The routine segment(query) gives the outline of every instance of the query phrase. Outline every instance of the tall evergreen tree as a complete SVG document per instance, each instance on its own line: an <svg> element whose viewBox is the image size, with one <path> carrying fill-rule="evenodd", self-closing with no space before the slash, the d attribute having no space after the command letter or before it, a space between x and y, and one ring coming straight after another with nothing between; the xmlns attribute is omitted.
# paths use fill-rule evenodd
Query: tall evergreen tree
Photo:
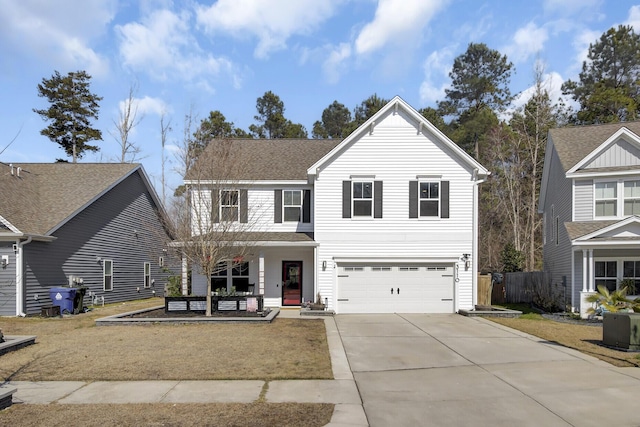
<svg viewBox="0 0 640 427"><path fill-rule="evenodd" d="M284 113L285 109L283 101L277 95L268 90L262 97L257 98L256 107L258 114L253 118L261 124L253 124L248 128L254 137L271 139L284 138L307 138L307 133L303 125L294 123L284 117Z"/></svg>
<svg viewBox="0 0 640 427"><path fill-rule="evenodd" d="M48 109L33 109L43 120L51 122L46 128L42 129L40 133L60 145L67 155L76 162L78 157L82 157L85 151L95 152L99 150L99 146L89 145L89 141L102 140L102 135L101 131L91 126L91 120L98 120L100 97L90 91L90 84L91 76L84 71L70 72L64 77L56 70L50 79L43 78L38 87L38 96L46 98L50 105Z"/></svg>
<svg viewBox="0 0 640 427"><path fill-rule="evenodd" d="M343 138L347 136L347 132L348 126L352 119L351 113L348 108L336 100L323 111L322 116L322 120L315 122L312 134L314 138Z"/></svg>
<svg viewBox="0 0 640 427"><path fill-rule="evenodd" d="M578 81L568 80L562 86L563 93L569 95L581 105L575 117L575 121L580 124L604 123L633 120L637 119L640 111L640 35L635 32L632 26L621 25L617 28L612 28L604 33L596 43L590 45L587 60L583 62L582 69Z"/></svg>

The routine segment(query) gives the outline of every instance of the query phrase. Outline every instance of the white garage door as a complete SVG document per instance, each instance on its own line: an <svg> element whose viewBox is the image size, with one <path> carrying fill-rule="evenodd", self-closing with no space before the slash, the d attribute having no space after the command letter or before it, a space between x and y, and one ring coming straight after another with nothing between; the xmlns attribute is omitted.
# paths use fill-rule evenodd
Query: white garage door
<svg viewBox="0 0 640 427"><path fill-rule="evenodd" d="M339 313L454 313L454 278L452 265L437 265L431 264L415 265L338 264L337 308Z"/></svg>

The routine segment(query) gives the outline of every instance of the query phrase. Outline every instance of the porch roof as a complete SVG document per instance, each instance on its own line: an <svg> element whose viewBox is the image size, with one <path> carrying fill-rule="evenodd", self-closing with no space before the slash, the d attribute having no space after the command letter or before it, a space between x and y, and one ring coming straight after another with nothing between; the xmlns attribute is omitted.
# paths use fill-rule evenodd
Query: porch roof
<svg viewBox="0 0 640 427"><path fill-rule="evenodd" d="M231 237L238 242L249 242L253 245L260 246L318 246L314 239L314 233L309 232L305 233L301 232L245 232L237 234L231 233L210 233L211 240L222 240ZM180 246L181 242L174 242L172 246Z"/></svg>
<svg viewBox="0 0 640 427"><path fill-rule="evenodd" d="M581 237L592 233L610 226L620 221L617 220L610 220L608 221L592 221L570 222L565 222L564 224L569 236L570 240L574 240Z"/></svg>

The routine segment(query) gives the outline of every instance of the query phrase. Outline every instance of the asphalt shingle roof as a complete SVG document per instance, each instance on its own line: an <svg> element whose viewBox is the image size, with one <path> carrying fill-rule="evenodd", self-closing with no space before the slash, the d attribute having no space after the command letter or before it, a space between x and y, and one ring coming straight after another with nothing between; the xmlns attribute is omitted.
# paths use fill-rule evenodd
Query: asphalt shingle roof
<svg viewBox="0 0 640 427"><path fill-rule="evenodd" d="M640 121L608 124L568 127L551 129L549 133L557 152L565 172L568 171L590 153L598 147L621 128L625 127L636 135L640 135Z"/></svg>
<svg viewBox="0 0 640 427"><path fill-rule="evenodd" d="M308 168L339 144L343 140L337 139L235 139L231 140L214 140L210 142L194 167L185 176L185 180L197 180L196 170L206 170L200 164L219 150L221 144L231 144L230 151L234 157L233 161L240 166L230 174L225 172L225 176L216 176L215 171L207 171L207 179L260 180L306 180Z"/></svg>
<svg viewBox="0 0 640 427"><path fill-rule="evenodd" d="M574 240L578 238L589 234L605 228L621 221L617 220L611 220L609 221L595 221L573 222L568 222L564 223L566 229L568 233L570 240Z"/></svg>
<svg viewBox="0 0 640 427"><path fill-rule="evenodd" d="M13 176L9 164L0 163L0 215L23 233L45 235L53 228L135 169L139 167L139 164L119 163L13 163ZM22 168L18 177L17 167Z"/></svg>

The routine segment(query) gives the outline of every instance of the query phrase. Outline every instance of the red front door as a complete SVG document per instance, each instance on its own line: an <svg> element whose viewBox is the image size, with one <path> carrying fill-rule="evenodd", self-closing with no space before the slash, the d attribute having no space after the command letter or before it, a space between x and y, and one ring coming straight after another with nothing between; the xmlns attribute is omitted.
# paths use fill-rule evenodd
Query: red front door
<svg viewBox="0 0 640 427"><path fill-rule="evenodd" d="M301 294L302 296L302 261L282 261L282 306L300 305L302 301Z"/></svg>

